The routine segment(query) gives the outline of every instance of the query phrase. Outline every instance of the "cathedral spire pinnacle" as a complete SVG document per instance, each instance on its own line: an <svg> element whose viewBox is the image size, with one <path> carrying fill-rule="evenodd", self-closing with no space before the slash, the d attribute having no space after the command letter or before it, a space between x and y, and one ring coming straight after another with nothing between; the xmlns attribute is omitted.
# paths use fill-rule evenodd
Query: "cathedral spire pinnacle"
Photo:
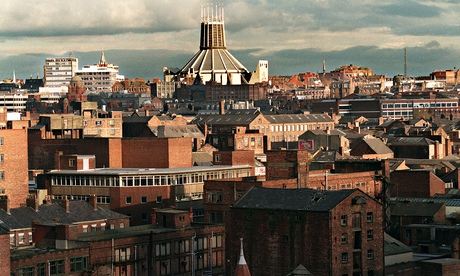
<svg viewBox="0 0 460 276"><path fill-rule="evenodd" d="M236 268L235 275L236 276L251 276L248 265L245 259L244 254L243 242L243 238L240 238L240 255L238 263Z"/></svg>
<svg viewBox="0 0 460 276"><path fill-rule="evenodd" d="M107 62L105 56L104 50L102 50L101 53L101 55L99 63L101 65L107 65Z"/></svg>

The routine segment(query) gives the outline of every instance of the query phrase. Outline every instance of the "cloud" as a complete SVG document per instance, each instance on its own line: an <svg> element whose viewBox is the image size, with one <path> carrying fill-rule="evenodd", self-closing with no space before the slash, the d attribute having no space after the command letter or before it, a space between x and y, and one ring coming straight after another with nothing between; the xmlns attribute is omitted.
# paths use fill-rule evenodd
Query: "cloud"
<svg viewBox="0 0 460 276"><path fill-rule="evenodd" d="M391 16L414 17L419 18L434 17L438 16L442 13L442 9L435 6L422 4L415 1L398 1L398 2L382 6L379 9L382 13Z"/></svg>

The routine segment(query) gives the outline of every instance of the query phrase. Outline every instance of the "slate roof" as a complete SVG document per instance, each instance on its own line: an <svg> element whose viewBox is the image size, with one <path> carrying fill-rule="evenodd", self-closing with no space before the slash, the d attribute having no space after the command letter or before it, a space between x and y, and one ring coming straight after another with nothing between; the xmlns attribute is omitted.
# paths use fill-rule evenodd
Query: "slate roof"
<svg viewBox="0 0 460 276"><path fill-rule="evenodd" d="M64 224L71 224L86 221L92 221L108 219L113 219L126 218L126 216L101 207L98 207L96 211L94 211L92 206L88 203L84 201L70 201L69 213L66 213L65 209L63 206L62 202L56 202L49 204L44 204L40 206L37 212L33 209L29 207L14 208L10 210L11 215L0 209L0 221L4 222L8 229L17 229L30 228L32 225L32 221L36 221L43 224L55 225Z"/></svg>
<svg viewBox="0 0 460 276"><path fill-rule="evenodd" d="M213 162L213 157L212 153L204 152L192 152L192 161L194 165L199 166L212 166Z"/></svg>
<svg viewBox="0 0 460 276"><path fill-rule="evenodd" d="M384 255L387 256L399 255L400 254L408 253L412 252L412 249L404 244L400 241L392 237L386 233L384 233Z"/></svg>
<svg viewBox="0 0 460 276"><path fill-rule="evenodd" d="M311 189L278 189L254 187L243 196L232 208L245 209L261 209L280 210L301 211L326 212L332 209L357 190L324 191L320 191Z"/></svg>
<svg viewBox="0 0 460 276"><path fill-rule="evenodd" d="M444 204L443 203L425 202L398 201L390 201L390 211L392 216L402 216L425 217L432 217L441 209Z"/></svg>
<svg viewBox="0 0 460 276"><path fill-rule="evenodd" d="M427 138L421 137L395 137L393 138L389 138L388 142L387 144L391 146L425 146L430 145L436 143L432 140Z"/></svg>
<svg viewBox="0 0 460 276"><path fill-rule="evenodd" d="M324 114L292 114L286 115L288 114L283 114L281 115L264 115L265 118L271 123L277 124L282 123L298 123L319 122L333 122L332 118L328 115Z"/></svg>
<svg viewBox="0 0 460 276"><path fill-rule="evenodd" d="M460 207L460 199L445 198L439 197L435 197L433 198L391 198L391 201L401 201L420 202L426 202L441 203L446 205L446 207Z"/></svg>
<svg viewBox="0 0 460 276"><path fill-rule="evenodd" d="M287 275L288 276L296 276L309 275L313 275L312 273L305 268L306 267L302 265L298 265L296 269Z"/></svg>
<svg viewBox="0 0 460 276"><path fill-rule="evenodd" d="M183 137L198 138L204 138L204 135L200 130L197 125L189 125L185 126L160 126L156 128L151 128L152 132L153 133L159 138L179 138Z"/></svg>
<svg viewBox="0 0 460 276"><path fill-rule="evenodd" d="M239 115L201 115L196 117L192 122L198 125L202 125L207 124L208 126L217 125L248 125L260 114L251 114L249 115L243 114Z"/></svg>
<svg viewBox="0 0 460 276"><path fill-rule="evenodd" d="M125 123L142 123L146 124L150 121L153 116L140 116L136 115L135 116L123 117L122 119L124 124Z"/></svg>
<svg viewBox="0 0 460 276"><path fill-rule="evenodd" d="M379 139L375 138L370 138L372 139L363 139L363 142L367 144L371 150L377 154L390 154L394 152L383 142Z"/></svg>

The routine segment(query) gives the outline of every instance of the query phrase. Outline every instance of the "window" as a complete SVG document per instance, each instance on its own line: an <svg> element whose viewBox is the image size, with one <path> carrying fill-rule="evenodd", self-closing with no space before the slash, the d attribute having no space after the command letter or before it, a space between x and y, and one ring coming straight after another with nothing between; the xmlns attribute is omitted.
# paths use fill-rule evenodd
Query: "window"
<svg viewBox="0 0 460 276"><path fill-rule="evenodd" d="M4 180L5 176L4 171L0 171L0 180Z"/></svg>
<svg viewBox="0 0 460 276"><path fill-rule="evenodd" d="M26 267L19 269L18 272L18 276L34 276L34 267Z"/></svg>
<svg viewBox="0 0 460 276"><path fill-rule="evenodd" d="M214 162L219 162L220 160L220 154L215 154L214 157Z"/></svg>
<svg viewBox="0 0 460 276"><path fill-rule="evenodd" d="M64 265L64 260L57 260L53 261L50 261L49 263L49 267L50 271L49 274L50 276L55 275L64 275L65 270Z"/></svg>
<svg viewBox="0 0 460 276"><path fill-rule="evenodd" d="M32 244L33 242L33 237L32 232L28 232L28 240L29 244Z"/></svg>
<svg viewBox="0 0 460 276"><path fill-rule="evenodd" d="M0 137L0 145L4 145L4 137Z"/></svg>
<svg viewBox="0 0 460 276"><path fill-rule="evenodd" d="M373 212L368 212L367 215L367 223L373 223L374 219L373 216Z"/></svg>
<svg viewBox="0 0 460 276"><path fill-rule="evenodd" d="M162 201L162 196L157 196L156 201L156 203L161 203Z"/></svg>
<svg viewBox="0 0 460 276"><path fill-rule="evenodd" d="M4 154L0 154L0 163L4 163Z"/></svg>
<svg viewBox="0 0 460 276"><path fill-rule="evenodd" d="M348 237L346 233L345 233L341 235L341 244L346 244L348 241Z"/></svg>
<svg viewBox="0 0 460 276"><path fill-rule="evenodd" d="M88 231L88 225L83 225L83 233L87 233Z"/></svg>
<svg viewBox="0 0 460 276"><path fill-rule="evenodd" d="M348 253L342 253L341 256L341 262L343 263L347 263L348 261Z"/></svg>
<svg viewBox="0 0 460 276"><path fill-rule="evenodd" d="M170 244L168 241L167 243L163 243L159 244L156 245L156 256L166 256L170 255L171 251L170 250Z"/></svg>
<svg viewBox="0 0 460 276"><path fill-rule="evenodd" d="M340 222L341 226L347 226L347 224L348 220L347 215L343 215L341 216L341 220Z"/></svg>
<svg viewBox="0 0 460 276"><path fill-rule="evenodd" d="M373 240L373 230L371 229L372 230L367 230L367 239L369 240Z"/></svg>
<svg viewBox="0 0 460 276"><path fill-rule="evenodd" d="M20 244L22 245L25 244L25 238L24 233L19 233L18 236L19 245Z"/></svg>
<svg viewBox="0 0 460 276"><path fill-rule="evenodd" d="M130 248L123 248L115 250L115 260L116 262L120 262L129 261L131 258L131 253Z"/></svg>
<svg viewBox="0 0 460 276"><path fill-rule="evenodd" d="M87 257L73 257L75 258L70 258L70 268L71 272L82 272L87 270Z"/></svg>
<svg viewBox="0 0 460 276"><path fill-rule="evenodd" d="M10 234L10 244L11 246L15 246L16 242L15 235L14 233L12 234Z"/></svg>
<svg viewBox="0 0 460 276"><path fill-rule="evenodd" d="M46 276L46 264L44 263L39 263L37 266L37 276Z"/></svg>
<svg viewBox="0 0 460 276"><path fill-rule="evenodd" d="M132 197L131 196L127 196L125 201L127 205L128 204L131 204L132 202Z"/></svg>
<svg viewBox="0 0 460 276"><path fill-rule="evenodd" d="M76 161L75 163L75 159L70 159L69 162L69 167L73 168L74 166L75 168Z"/></svg>
<svg viewBox="0 0 460 276"><path fill-rule="evenodd" d="M141 203L147 203L147 196L142 196L141 199Z"/></svg>
<svg viewBox="0 0 460 276"><path fill-rule="evenodd" d="M374 251L371 249L370 248L367 252L367 259L369 260L373 260L374 258Z"/></svg>

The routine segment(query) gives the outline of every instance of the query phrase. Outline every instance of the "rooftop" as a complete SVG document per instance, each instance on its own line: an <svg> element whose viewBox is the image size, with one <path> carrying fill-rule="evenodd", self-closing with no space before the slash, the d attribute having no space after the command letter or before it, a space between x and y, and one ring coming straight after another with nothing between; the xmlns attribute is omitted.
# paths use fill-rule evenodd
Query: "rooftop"
<svg viewBox="0 0 460 276"><path fill-rule="evenodd" d="M102 168L86 170L74 171L76 170L54 170L47 173L50 175L60 175L64 174L71 175L102 175L113 176L136 175L152 175L192 173L200 172L215 171L227 170L238 169L247 169L251 167L248 165L236 165L232 166L222 165L217 165L213 166L198 166L186 168L124 168L120 169Z"/></svg>
<svg viewBox="0 0 460 276"><path fill-rule="evenodd" d="M385 233L384 236L384 255L387 256L397 255L412 252L412 249L404 244L400 241L396 239Z"/></svg>
<svg viewBox="0 0 460 276"><path fill-rule="evenodd" d="M254 187L241 198L234 206L234 208L243 209L264 209L279 210L302 211L325 212L332 209L346 198L358 190L323 191L321 191L310 189L271 189L258 187Z"/></svg>

